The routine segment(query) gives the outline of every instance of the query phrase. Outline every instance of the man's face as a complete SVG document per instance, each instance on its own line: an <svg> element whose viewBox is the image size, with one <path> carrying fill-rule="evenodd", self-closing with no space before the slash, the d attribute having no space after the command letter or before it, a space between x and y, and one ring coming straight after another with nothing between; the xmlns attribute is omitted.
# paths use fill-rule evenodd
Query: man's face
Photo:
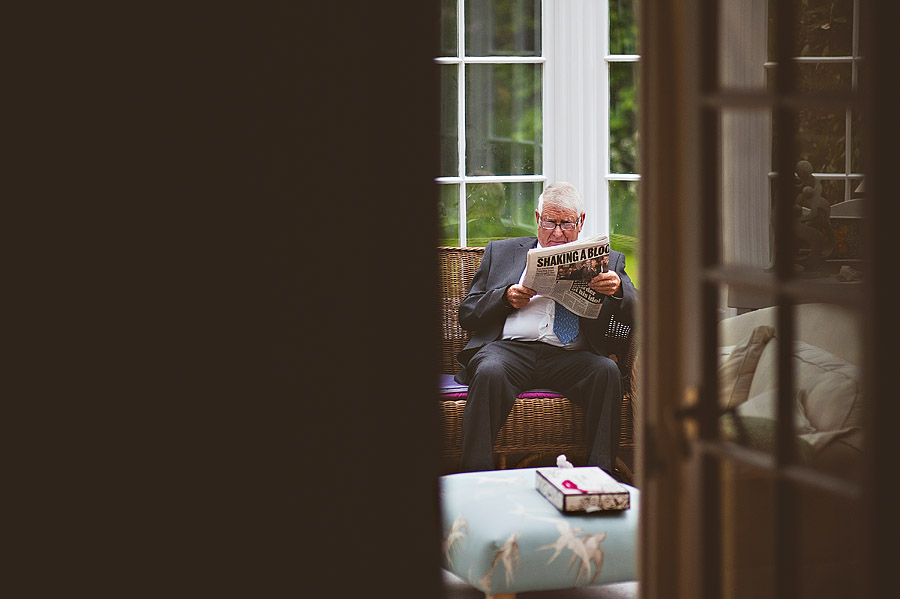
<svg viewBox="0 0 900 599"><path fill-rule="evenodd" d="M535 210L537 225L537 237L542 247L547 247L564 244L577 240L584 222L584 214L579 216L575 211L566 209L553 205L544 205L542 214ZM549 221L558 225L564 223L577 223L574 229L570 231L563 230L559 225L551 230L542 228L542 221Z"/></svg>

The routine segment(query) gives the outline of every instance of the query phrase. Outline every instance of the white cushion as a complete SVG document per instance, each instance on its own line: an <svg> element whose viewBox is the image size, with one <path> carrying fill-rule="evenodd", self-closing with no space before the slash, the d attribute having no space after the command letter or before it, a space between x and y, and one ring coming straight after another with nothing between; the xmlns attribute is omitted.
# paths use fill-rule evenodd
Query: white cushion
<svg viewBox="0 0 900 599"><path fill-rule="evenodd" d="M777 388L777 357L779 342L778 337L773 337L773 341L764 348L759 358L756 370L748 392L748 396L752 397Z"/></svg>
<svg viewBox="0 0 900 599"><path fill-rule="evenodd" d="M805 391L806 396L803 400L803 406L807 419L817 432L837 431L862 425L862 398L858 370L856 366L820 348L798 340L793 345L795 388ZM748 394L752 397L777 388L777 342L767 345L760 356Z"/></svg>
<svg viewBox="0 0 900 599"><path fill-rule="evenodd" d="M818 454L829 444L836 439L843 438L846 443L861 451L861 447L855 447L852 433L862 430L855 426L844 427L837 430L817 431L811 424L806 415L804 405L807 400L807 392L801 388L792 402L794 427L795 434L812 447L814 454ZM750 398L735 409L736 414L742 417L752 417L776 420L776 391L772 389Z"/></svg>
<svg viewBox="0 0 900 599"><path fill-rule="evenodd" d="M863 418L862 396L857 367L820 348L801 342L796 342L794 351L796 370L795 378L799 388L808 389L805 407L808 418L816 431L834 431L862 425Z"/></svg>
<svg viewBox="0 0 900 599"><path fill-rule="evenodd" d="M773 337L774 327L761 325L754 328L748 336L735 345L733 351L723 358L720 350L719 367L718 372L720 405L725 408L738 406L747 400L758 361L765 347Z"/></svg>

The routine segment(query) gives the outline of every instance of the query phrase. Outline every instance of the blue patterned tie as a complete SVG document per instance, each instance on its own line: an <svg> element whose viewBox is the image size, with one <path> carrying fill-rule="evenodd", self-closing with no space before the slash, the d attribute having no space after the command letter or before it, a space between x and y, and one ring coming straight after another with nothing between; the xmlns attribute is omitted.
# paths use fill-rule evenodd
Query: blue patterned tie
<svg viewBox="0 0 900 599"><path fill-rule="evenodd" d="M555 308L554 333L563 344L567 344L577 338L579 331L579 322L577 316L562 305L557 302Z"/></svg>

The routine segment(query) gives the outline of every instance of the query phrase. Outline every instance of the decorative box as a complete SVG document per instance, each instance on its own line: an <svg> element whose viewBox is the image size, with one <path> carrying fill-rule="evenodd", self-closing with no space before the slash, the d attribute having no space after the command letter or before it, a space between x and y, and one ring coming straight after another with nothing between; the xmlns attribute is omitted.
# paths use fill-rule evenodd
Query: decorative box
<svg viewBox="0 0 900 599"><path fill-rule="evenodd" d="M630 497L629 490L599 467L584 467L562 468L549 467L536 469L535 487L552 504L562 512L622 511L630 508Z"/></svg>

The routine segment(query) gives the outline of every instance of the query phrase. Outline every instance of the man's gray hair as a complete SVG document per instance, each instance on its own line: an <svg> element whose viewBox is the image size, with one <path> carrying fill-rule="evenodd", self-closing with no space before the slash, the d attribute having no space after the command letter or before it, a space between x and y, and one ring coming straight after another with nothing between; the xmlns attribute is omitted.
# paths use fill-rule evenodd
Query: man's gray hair
<svg viewBox="0 0 900 599"><path fill-rule="evenodd" d="M548 186L539 197L538 202L538 212L542 214L545 203L558 207L571 210L575 212L579 219L584 211L584 202L581 195L575 186L567 182L556 182Z"/></svg>

